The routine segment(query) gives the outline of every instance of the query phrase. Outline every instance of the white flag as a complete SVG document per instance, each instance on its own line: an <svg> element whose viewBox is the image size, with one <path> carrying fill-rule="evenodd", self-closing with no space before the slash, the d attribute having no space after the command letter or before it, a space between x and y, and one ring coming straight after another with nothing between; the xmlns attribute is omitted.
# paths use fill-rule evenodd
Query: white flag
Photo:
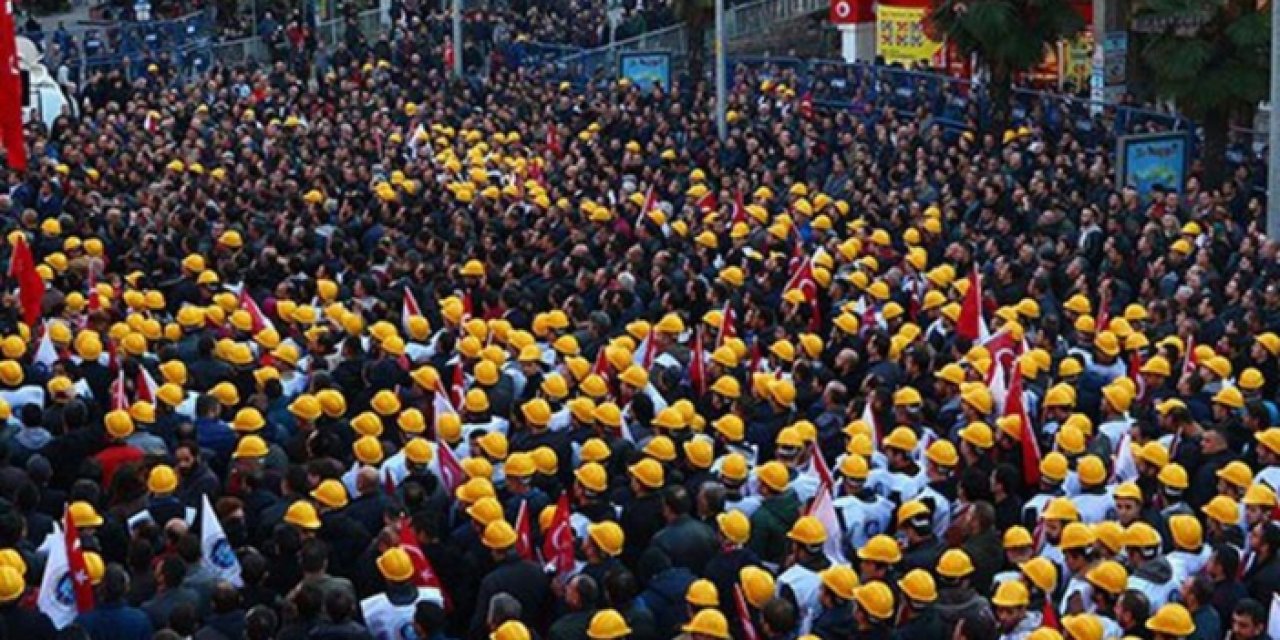
<svg viewBox="0 0 1280 640"><path fill-rule="evenodd" d="M206 495L202 497L201 525L201 537L202 563L213 571L218 574L219 578L228 582L238 588L243 586L238 558L228 542L221 525Z"/></svg>
<svg viewBox="0 0 1280 640"><path fill-rule="evenodd" d="M827 534L824 551L832 562L838 564L846 564L846 560L842 548L845 532L834 507L829 487L824 486L819 489L810 507L809 513L821 522Z"/></svg>
<svg viewBox="0 0 1280 640"><path fill-rule="evenodd" d="M48 324L46 324L43 331L33 358L33 363L38 369L42 367L44 372L52 372L54 366L58 360L58 352L52 342Z"/></svg>
<svg viewBox="0 0 1280 640"><path fill-rule="evenodd" d="M1272 638L1280 638L1280 594L1273 594L1269 612L1268 635Z"/></svg>
<svg viewBox="0 0 1280 640"><path fill-rule="evenodd" d="M47 539L48 554L41 582L37 605L38 609L49 617L55 627L61 629L72 623L78 615L78 611L74 586L69 571L69 565L63 529L55 522L53 533Z"/></svg>

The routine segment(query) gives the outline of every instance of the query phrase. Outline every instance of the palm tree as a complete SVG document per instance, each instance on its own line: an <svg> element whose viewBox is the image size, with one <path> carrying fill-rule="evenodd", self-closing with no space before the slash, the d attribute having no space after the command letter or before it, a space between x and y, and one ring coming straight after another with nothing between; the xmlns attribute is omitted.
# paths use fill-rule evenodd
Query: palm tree
<svg viewBox="0 0 1280 640"><path fill-rule="evenodd" d="M1218 186L1225 176L1225 154L1229 127L1234 117L1243 121L1251 120L1254 108L1268 94L1269 76L1270 7L1255 0L1146 0L1138 13L1139 26L1154 25L1143 38L1141 60L1149 70L1154 91L1159 97L1172 99L1182 113L1200 122L1203 128L1203 179L1207 186Z"/></svg>
<svg viewBox="0 0 1280 640"><path fill-rule="evenodd" d="M704 76L707 34L708 28L712 26L715 16L715 5L714 0L676 0L674 4L674 12L677 18L685 23L688 35L689 75L696 81L701 80Z"/></svg>
<svg viewBox="0 0 1280 640"><path fill-rule="evenodd" d="M1030 70L1044 60L1047 51L1061 40L1072 36L1083 28L1084 21L1067 0L935 0L926 21L926 28L933 39L947 41L965 55L977 53L990 71L991 130L1002 131L1008 124L1012 84L1015 74Z"/></svg>

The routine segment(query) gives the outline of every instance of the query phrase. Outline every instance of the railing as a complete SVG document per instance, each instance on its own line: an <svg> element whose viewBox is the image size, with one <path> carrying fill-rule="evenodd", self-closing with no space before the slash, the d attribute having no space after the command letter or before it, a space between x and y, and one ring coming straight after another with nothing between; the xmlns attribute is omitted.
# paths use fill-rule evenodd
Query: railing
<svg viewBox="0 0 1280 640"><path fill-rule="evenodd" d="M163 62L173 67L180 81L190 78L209 67L213 29L207 14L200 12L170 20L156 20L141 22L112 22L75 25L56 31L42 33L46 66L52 69L64 63L83 79L95 72L121 69L131 78L145 74L150 64Z"/></svg>
<svg viewBox="0 0 1280 640"><path fill-rule="evenodd" d="M676 69L682 68L688 53L688 34L685 25L679 24L618 41L613 44L573 53L555 60L547 71L555 81L566 81L578 84L591 83L612 78L616 73L617 53L628 51L664 51L672 54L672 66ZM726 38L731 41L757 35L777 26L779 22L825 9L829 0L757 0L749 3L728 7L725 12ZM714 46L712 39L708 37L708 46Z"/></svg>
<svg viewBox="0 0 1280 640"><path fill-rule="evenodd" d="M817 107L850 112L870 121L876 119L881 108L891 107L903 116L910 117L922 106L926 107L933 122L956 135L976 124L981 126L989 123L989 99L986 87L973 81L935 73L836 60L804 60L792 57L741 56L730 59L734 72L753 82L769 79L795 88L798 95L808 94ZM1107 104L1069 95L1020 88L1014 90L1011 127L1034 123L1055 135L1070 133L1088 147L1095 149L1111 149L1119 136L1170 130L1194 130L1194 122L1175 114L1124 105Z"/></svg>
<svg viewBox="0 0 1280 640"><path fill-rule="evenodd" d="M258 36L253 36L218 43L212 47L212 57L222 64L230 66L254 63L262 63L271 59L272 52L268 43ZM357 24L366 37L372 40L389 28L389 17L383 7L365 11L357 15ZM316 30L317 39L324 47L333 47L344 38L347 26L346 20L341 18L318 23Z"/></svg>

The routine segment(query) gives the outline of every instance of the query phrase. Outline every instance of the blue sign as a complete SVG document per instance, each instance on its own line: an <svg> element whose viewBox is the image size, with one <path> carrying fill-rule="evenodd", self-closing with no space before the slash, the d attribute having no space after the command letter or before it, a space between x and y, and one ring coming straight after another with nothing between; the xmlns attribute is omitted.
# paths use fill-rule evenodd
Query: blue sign
<svg viewBox="0 0 1280 640"><path fill-rule="evenodd" d="M671 54L664 52L629 53L625 52L619 54L620 77L627 79L638 87L648 90L656 84L665 90L671 87Z"/></svg>
<svg viewBox="0 0 1280 640"><path fill-rule="evenodd" d="M1119 186L1136 188L1141 200L1145 203L1156 186L1167 192L1171 190L1181 193L1187 177L1191 143L1189 135L1184 131L1120 137L1118 148L1117 175L1121 177Z"/></svg>

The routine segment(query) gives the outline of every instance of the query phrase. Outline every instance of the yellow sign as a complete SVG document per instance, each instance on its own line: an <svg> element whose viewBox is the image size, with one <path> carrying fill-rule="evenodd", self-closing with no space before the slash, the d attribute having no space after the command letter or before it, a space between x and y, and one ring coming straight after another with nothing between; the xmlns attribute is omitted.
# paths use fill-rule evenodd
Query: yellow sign
<svg viewBox="0 0 1280 640"><path fill-rule="evenodd" d="M924 32L924 22L927 9L920 7L892 7L881 4L877 6L877 54L890 64L897 63L908 64L920 61L929 61L941 47L941 43L930 40Z"/></svg>
<svg viewBox="0 0 1280 640"><path fill-rule="evenodd" d="M1063 42L1063 49L1064 55L1063 70L1064 80L1072 82L1078 90L1089 85L1092 66L1092 52L1094 44L1091 29L1085 29L1076 36Z"/></svg>

